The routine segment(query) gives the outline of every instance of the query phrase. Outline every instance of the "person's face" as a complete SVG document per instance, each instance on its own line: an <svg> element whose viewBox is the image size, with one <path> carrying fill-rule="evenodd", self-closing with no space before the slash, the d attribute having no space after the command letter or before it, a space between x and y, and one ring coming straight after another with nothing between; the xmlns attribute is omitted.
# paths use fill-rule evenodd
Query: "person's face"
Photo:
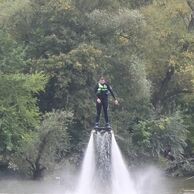
<svg viewBox="0 0 194 194"><path fill-rule="evenodd" d="M100 78L99 82L102 84L106 83L105 82L105 79L104 78Z"/></svg>

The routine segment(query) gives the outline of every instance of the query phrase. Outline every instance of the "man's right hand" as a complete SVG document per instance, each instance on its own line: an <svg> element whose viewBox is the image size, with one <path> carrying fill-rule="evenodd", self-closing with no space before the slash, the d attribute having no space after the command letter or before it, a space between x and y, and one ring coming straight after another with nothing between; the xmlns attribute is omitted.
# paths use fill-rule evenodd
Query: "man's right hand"
<svg viewBox="0 0 194 194"><path fill-rule="evenodd" d="M118 105L118 101L116 99L114 103L116 104L114 105Z"/></svg>
<svg viewBox="0 0 194 194"><path fill-rule="evenodd" d="M98 97L97 99L97 102L100 103L101 103L101 101Z"/></svg>

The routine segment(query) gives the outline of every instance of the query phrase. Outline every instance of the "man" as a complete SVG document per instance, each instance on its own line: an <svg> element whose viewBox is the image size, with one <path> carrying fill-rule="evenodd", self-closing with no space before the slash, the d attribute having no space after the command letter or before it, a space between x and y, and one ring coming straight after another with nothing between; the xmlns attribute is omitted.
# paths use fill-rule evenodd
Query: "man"
<svg viewBox="0 0 194 194"><path fill-rule="evenodd" d="M108 95L110 92L113 98L114 98L116 106L118 103L118 101L116 99L112 89L110 85L105 81L104 77L101 77L95 88L96 100L96 112L97 110L96 121L95 128L97 128L99 127L99 123L101 111L102 107L103 107L104 114L104 118L106 123L105 127L107 128L111 128L110 127L108 116Z"/></svg>

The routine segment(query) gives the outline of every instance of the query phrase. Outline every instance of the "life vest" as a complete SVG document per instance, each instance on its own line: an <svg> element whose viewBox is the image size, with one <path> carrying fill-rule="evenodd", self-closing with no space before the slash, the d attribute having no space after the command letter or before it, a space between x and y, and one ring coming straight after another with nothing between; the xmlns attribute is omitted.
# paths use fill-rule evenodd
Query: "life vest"
<svg viewBox="0 0 194 194"><path fill-rule="evenodd" d="M97 93L106 92L108 92L108 89L106 84L102 84L98 83L98 88Z"/></svg>

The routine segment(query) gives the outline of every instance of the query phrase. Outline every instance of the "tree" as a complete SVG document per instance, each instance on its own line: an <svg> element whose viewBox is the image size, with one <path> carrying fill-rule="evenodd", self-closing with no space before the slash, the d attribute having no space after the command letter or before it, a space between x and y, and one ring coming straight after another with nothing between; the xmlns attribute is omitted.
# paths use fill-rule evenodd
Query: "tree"
<svg viewBox="0 0 194 194"><path fill-rule="evenodd" d="M7 31L0 30L0 71L4 73L15 73L19 72L23 70L26 64L24 59L25 53L24 47L22 45L18 45L18 44L9 33L5 32Z"/></svg>
<svg viewBox="0 0 194 194"><path fill-rule="evenodd" d="M0 133L1 137L0 148L0 153L3 157L3 160L7 161L8 157L13 153L18 151L20 147L23 140L28 137L28 133L36 127L39 123L39 110L37 106L37 99L34 95L43 90L47 80L46 76L42 73L26 74L23 73L26 62L24 58L24 50L22 46L18 46L17 42L13 40L12 36L4 31L0 31L0 92Z"/></svg>
<svg viewBox="0 0 194 194"><path fill-rule="evenodd" d="M20 149L21 144L23 140L27 137L29 132L34 129L38 125L39 121L39 113L38 108L36 105L36 98L31 94L35 94L41 90L43 90L46 80L45 76L42 74L27 75L17 74L13 74L7 75L0 72L0 100L1 104L0 109L0 121L1 125L0 129L1 139L0 148L0 152L4 155L4 159L12 153Z"/></svg>
<svg viewBox="0 0 194 194"><path fill-rule="evenodd" d="M151 80L153 84L153 89L152 102L155 107L161 107L167 105L171 110L170 105L178 96L183 95L187 95L188 93L192 93L193 86L192 82L193 76L193 37L187 30L187 26L184 19L190 11L186 3L182 2L176 3L172 1L161 4L154 4L144 8L143 11L147 24L148 29L150 29L148 37L145 43L145 52L147 63L147 69Z"/></svg>
<svg viewBox="0 0 194 194"><path fill-rule="evenodd" d="M13 162L14 162L20 170L24 172L29 174L33 179L38 179L42 178L45 169L50 170L50 171L54 169L56 165L63 161L69 148L69 141L70 137L67 131L67 129L71 123L73 115L69 112L63 111L52 111L54 112L46 113L43 117L40 127L37 128L35 133L33 133L33 138L27 139L23 142L23 146L19 153L16 154Z"/></svg>
<svg viewBox="0 0 194 194"><path fill-rule="evenodd" d="M139 156L143 154L147 155L149 153L153 158L157 158L158 157L165 152L166 148L171 150L171 154L178 160L179 160L183 157L184 149L186 145L187 132L186 127L182 118L181 117L180 113L178 113L178 112L173 115L168 116L164 116L158 119L151 120L139 122L140 123L136 125L136 130L134 130L134 132L132 136L132 140L137 147L141 153Z"/></svg>

